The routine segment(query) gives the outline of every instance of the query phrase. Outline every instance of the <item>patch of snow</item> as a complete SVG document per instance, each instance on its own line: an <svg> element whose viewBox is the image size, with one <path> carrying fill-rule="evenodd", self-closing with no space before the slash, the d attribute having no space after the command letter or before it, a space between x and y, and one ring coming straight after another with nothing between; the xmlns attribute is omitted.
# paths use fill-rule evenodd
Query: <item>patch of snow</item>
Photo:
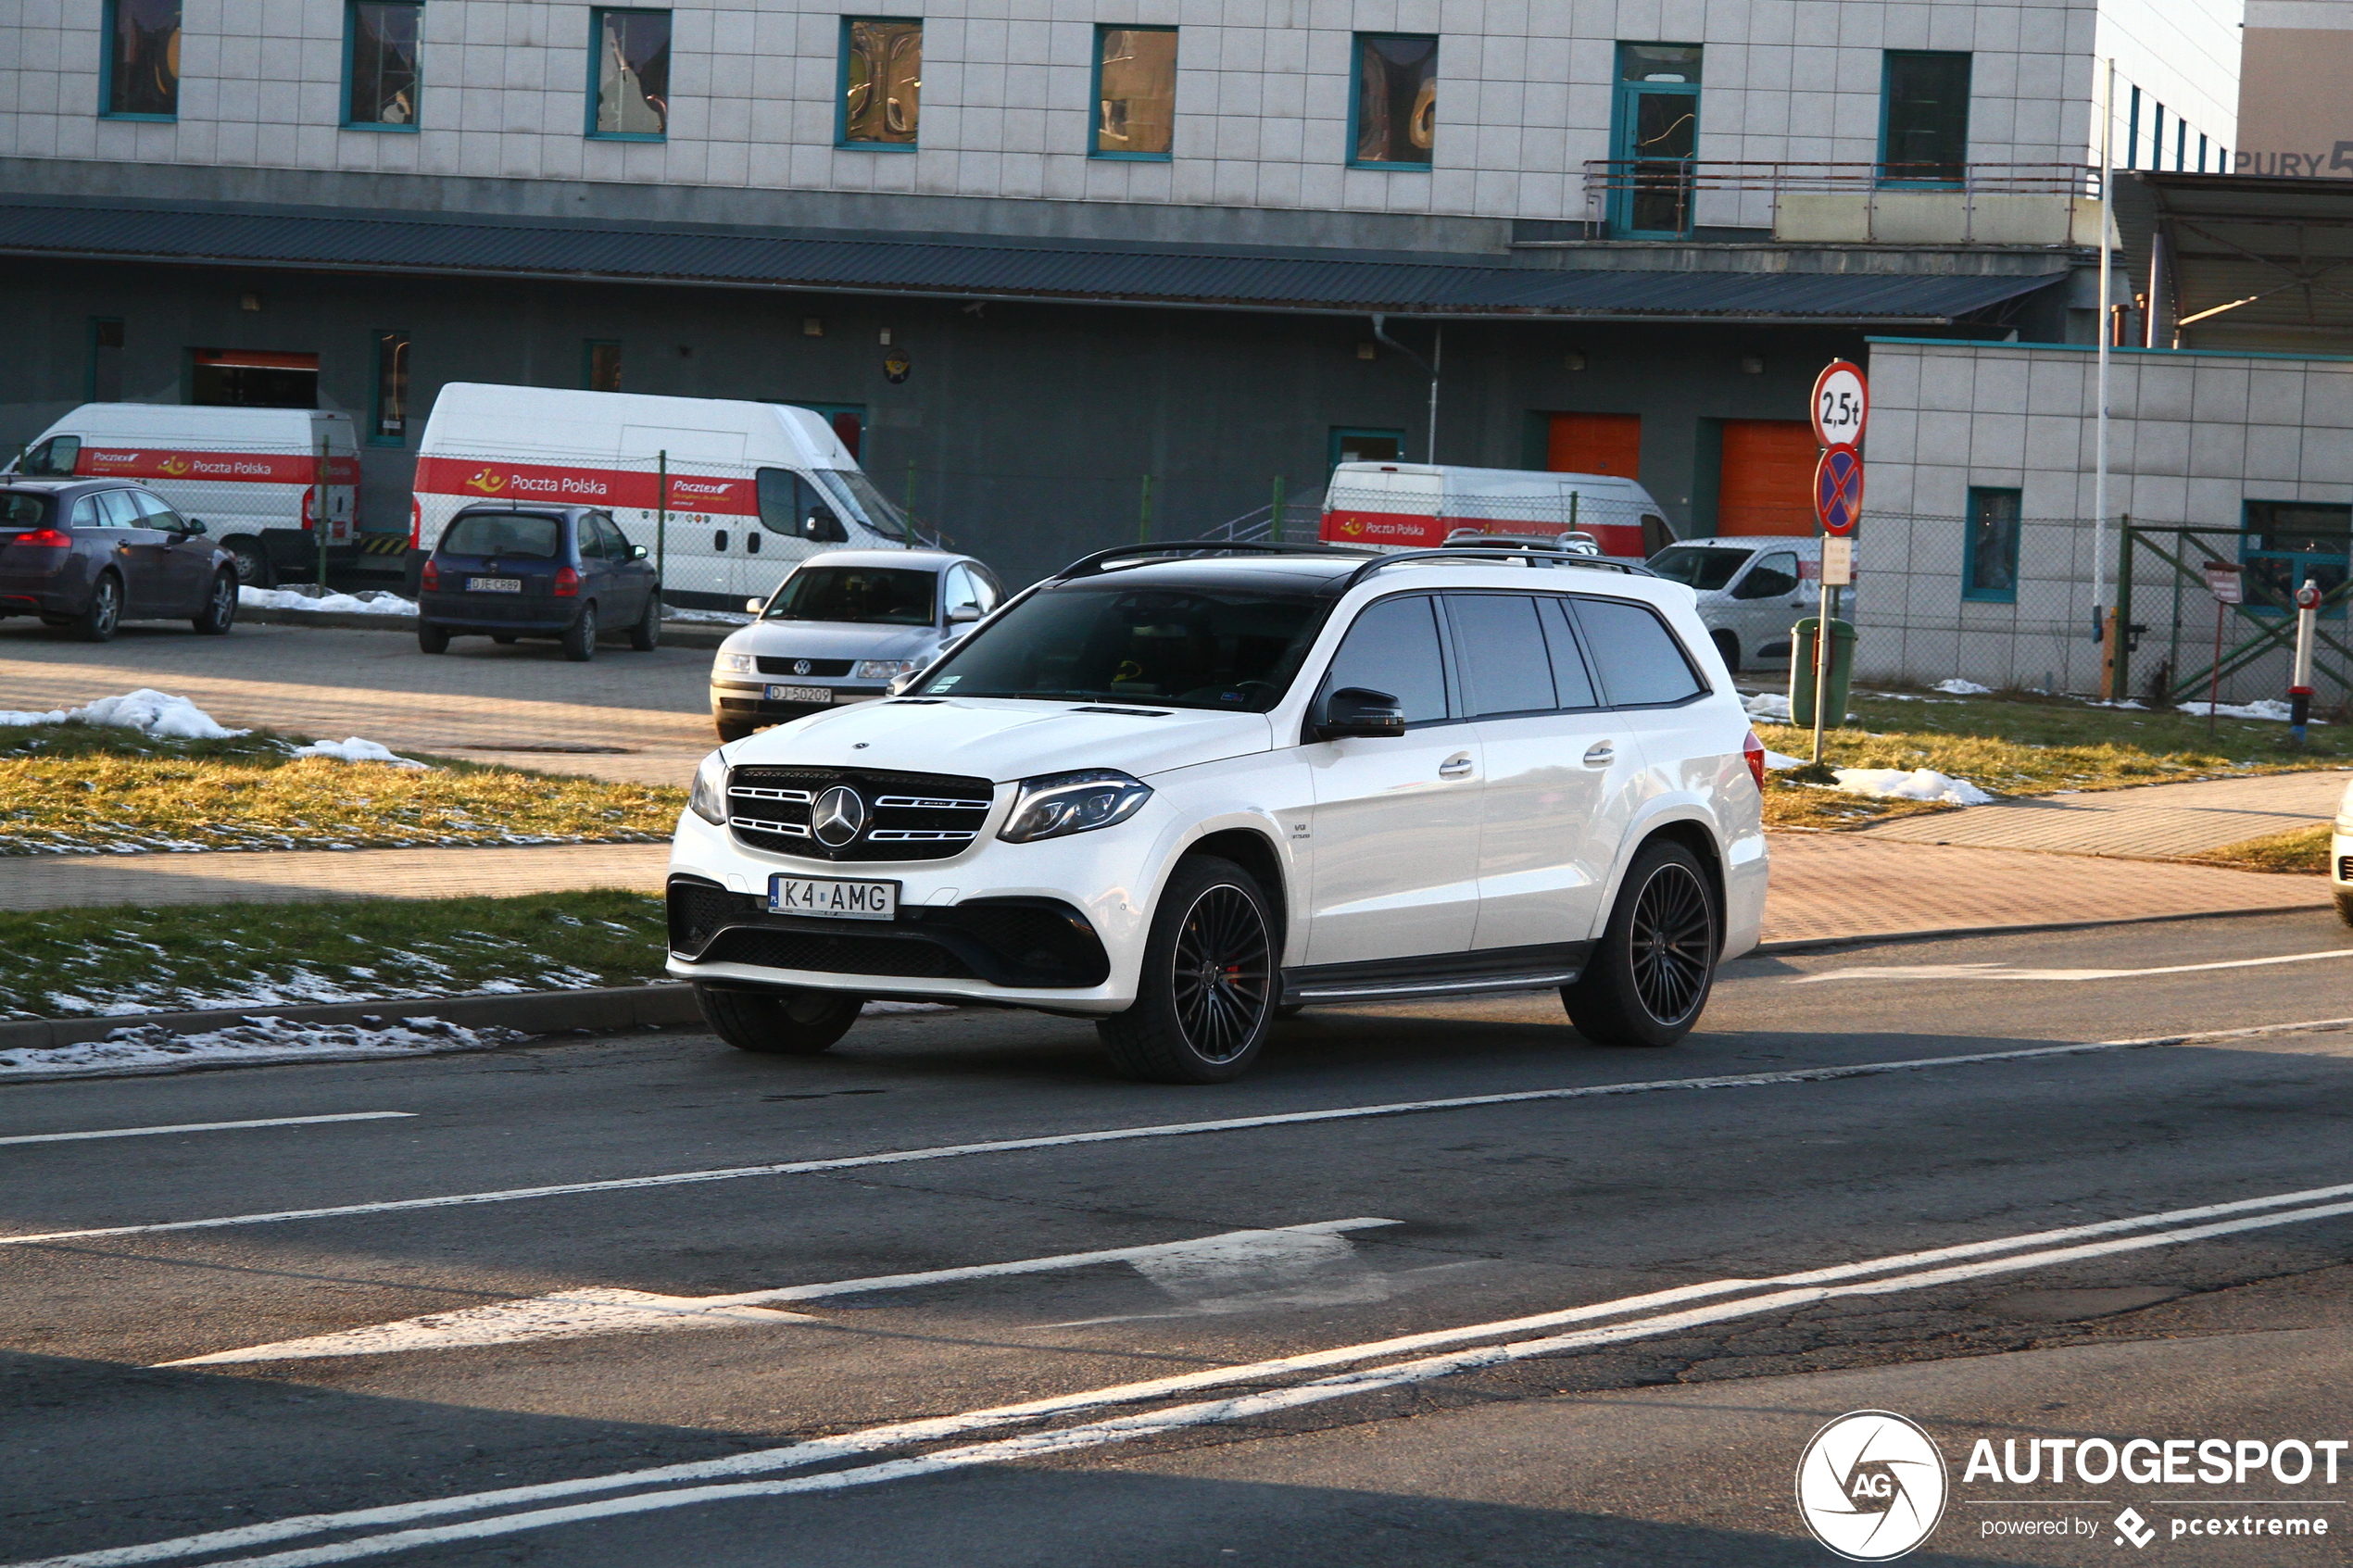
<svg viewBox="0 0 2353 1568"><path fill-rule="evenodd" d="M0 711L0 725L15 727L57 723L77 720L89 723L134 729L151 736L195 739L225 739L247 734L247 730L225 728L187 699L145 687L119 696L104 698L79 709L44 712Z"/></svg>
<svg viewBox="0 0 2353 1568"><path fill-rule="evenodd" d="M287 589L268 589L242 586L239 595L240 605L245 608L283 609L326 613L416 615L418 605L388 592L372 590L359 596L331 592L323 596Z"/></svg>
<svg viewBox="0 0 2353 1568"><path fill-rule="evenodd" d="M862 1009L862 1013L900 1013L938 1010L953 1010L952 1004L920 1003L899 1001L879 1000L866 1002Z"/></svg>
<svg viewBox="0 0 2353 1568"><path fill-rule="evenodd" d="M423 770L426 764L397 756L380 744L353 735L341 742L327 740L292 748L290 755L296 757L324 757L350 762L381 762L406 769Z"/></svg>
<svg viewBox="0 0 2353 1568"><path fill-rule="evenodd" d="M2207 717L2210 709L2214 716L2253 721L2289 721L2292 717L2290 704L2280 699L2259 699L2245 705L2194 703L2180 705L2178 711ZM2320 725L2323 721L2310 720L2311 724Z"/></svg>
<svg viewBox="0 0 2353 1568"><path fill-rule="evenodd" d="M1782 771L1808 766L1807 760L1780 754L1768 748L1766 752L1766 765L1768 771Z"/></svg>
<svg viewBox="0 0 2353 1568"><path fill-rule="evenodd" d="M756 618L747 613L664 607L663 616L664 620L686 622L707 622L742 626L753 623Z"/></svg>
<svg viewBox="0 0 2353 1568"><path fill-rule="evenodd" d="M154 1023L115 1029L106 1039L62 1047L0 1050L0 1082L43 1077L179 1070L192 1067L259 1061L406 1056L487 1048L529 1037L522 1032L488 1026L472 1030L434 1017L414 1017L382 1025L308 1023L258 1016L237 1025L195 1035L182 1035Z"/></svg>
<svg viewBox="0 0 2353 1568"><path fill-rule="evenodd" d="M2092 707L2139 711L2146 711L2145 705L2131 699L2109 700L2082 698L2078 699Z"/></svg>
<svg viewBox="0 0 2353 1568"><path fill-rule="evenodd" d="M1759 693L1749 696L1743 704L1749 716L1787 722L1792 717L1791 702L1787 696L1774 693Z"/></svg>
<svg viewBox="0 0 2353 1568"><path fill-rule="evenodd" d="M1912 770L1834 769L1839 791L1875 797L1950 802L1961 805L1977 805L1990 802L1994 797L1968 782L1926 768Z"/></svg>
<svg viewBox="0 0 2353 1568"><path fill-rule="evenodd" d="M0 726L18 727L63 723L67 718L66 710L53 710L43 712L21 710L0 710Z"/></svg>
<svg viewBox="0 0 2353 1568"><path fill-rule="evenodd" d="M1931 689L1952 696L1989 695L1994 688L1958 677L1938 683Z"/></svg>

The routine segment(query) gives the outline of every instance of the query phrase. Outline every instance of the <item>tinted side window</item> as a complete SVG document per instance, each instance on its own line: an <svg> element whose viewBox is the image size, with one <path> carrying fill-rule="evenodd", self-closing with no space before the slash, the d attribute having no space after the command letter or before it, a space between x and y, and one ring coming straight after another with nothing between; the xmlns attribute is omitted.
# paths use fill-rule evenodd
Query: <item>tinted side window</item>
<svg viewBox="0 0 2353 1568"><path fill-rule="evenodd" d="M1378 601L1358 615L1342 642L1325 684L1326 692L1356 686L1396 696L1409 724L1441 721L1448 717L1443 665L1434 617L1434 600L1425 596L1410 596Z"/></svg>
<svg viewBox="0 0 2353 1568"><path fill-rule="evenodd" d="M1543 629L1549 650L1559 705L1564 709L1591 709L1600 703L1583 655L1573 633L1568 600L1558 597L1544 599Z"/></svg>
<svg viewBox="0 0 2353 1568"><path fill-rule="evenodd" d="M140 526L168 530L177 530L183 526L177 512L159 496L150 493L133 492L134 498L141 513Z"/></svg>
<svg viewBox="0 0 2353 1568"><path fill-rule="evenodd" d="M1796 591L1799 582L1797 556L1789 552L1779 552L1765 557L1754 566L1734 591L1734 598L1752 599L1780 596Z"/></svg>
<svg viewBox="0 0 2353 1568"><path fill-rule="evenodd" d="M815 504L814 494L806 482L789 469L761 468L756 471L757 502L761 524L770 532L798 537L809 509Z"/></svg>
<svg viewBox="0 0 2353 1568"><path fill-rule="evenodd" d="M70 477L77 465L81 438L70 436L55 436L29 452L21 464L20 471L29 476Z"/></svg>
<svg viewBox="0 0 2353 1568"><path fill-rule="evenodd" d="M1479 716L1550 711L1556 706L1550 659L1533 599L1525 596L1480 594L1448 596L1470 714Z"/></svg>
<svg viewBox="0 0 2353 1568"><path fill-rule="evenodd" d="M112 528L133 528L145 526L134 493L127 491L108 491L100 493L94 497L98 504L99 526Z"/></svg>
<svg viewBox="0 0 2353 1568"><path fill-rule="evenodd" d="M1681 701L1705 690L1681 648L1662 621L1645 606L1617 600L1580 598L1574 605L1586 646L1591 649L1608 703L1617 707L1670 704Z"/></svg>

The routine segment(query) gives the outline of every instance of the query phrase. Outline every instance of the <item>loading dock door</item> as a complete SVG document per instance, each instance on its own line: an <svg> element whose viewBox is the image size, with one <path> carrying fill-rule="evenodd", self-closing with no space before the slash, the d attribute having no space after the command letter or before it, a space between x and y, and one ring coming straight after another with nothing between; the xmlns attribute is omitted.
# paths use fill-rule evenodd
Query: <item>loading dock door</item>
<svg viewBox="0 0 2353 1568"><path fill-rule="evenodd" d="M1641 419L1638 415L1576 413L1550 414L1545 464L1548 471L1604 474L1639 481Z"/></svg>
<svg viewBox="0 0 2353 1568"><path fill-rule="evenodd" d="M1807 420L1726 420L1722 422L1717 532L1718 535L1813 535L1817 531L1811 498L1812 473L1819 452Z"/></svg>

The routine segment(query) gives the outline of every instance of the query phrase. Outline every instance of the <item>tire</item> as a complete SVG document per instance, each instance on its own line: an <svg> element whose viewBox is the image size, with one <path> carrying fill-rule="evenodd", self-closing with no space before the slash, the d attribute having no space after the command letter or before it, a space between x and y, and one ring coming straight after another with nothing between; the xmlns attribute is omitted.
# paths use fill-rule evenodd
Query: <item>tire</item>
<svg viewBox="0 0 2353 1568"><path fill-rule="evenodd" d="M635 652L653 652L660 645L661 623L661 608L659 593L648 593L645 608L637 623L631 628L629 634L631 646Z"/></svg>
<svg viewBox="0 0 2353 1568"><path fill-rule="evenodd" d="M755 723L738 722L717 719L714 722L714 728L720 743L724 745L747 738L757 732L760 726Z"/></svg>
<svg viewBox="0 0 2353 1568"><path fill-rule="evenodd" d="M233 557L237 580L241 585L266 588L272 586L272 573L267 554L258 541L242 537L225 541L225 546Z"/></svg>
<svg viewBox="0 0 2353 1568"><path fill-rule="evenodd" d="M514 646L518 640L517 633L492 633L490 639L496 646Z"/></svg>
<svg viewBox="0 0 2353 1568"><path fill-rule="evenodd" d="M418 640L421 650L427 655L446 654L450 642L450 633L447 629L436 624L421 621L418 629Z"/></svg>
<svg viewBox="0 0 2353 1568"><path fill-rule="evenodd" d="M1274 1017L1277 993L1276 922L1258 883L1239 866L1215 857L1199 856L1180 861L1154 909L1136 1003L1124 1013L1097 1022L1098 1032L1116 1068L1127 1077L1159 1083L1202 1085L1230 1081L1248 1070L1261 1052Z"/></svg>
<svg viewBox="0 0 2353 1568"><path fill-rule="evenodd" d="M217 574L208 591L205 605L192 620L194 630L202 634L225 634L233 628L239 603L239 583L233 572L224 571Z"/></svg>
<svg viewBox="0 0 2353 1568"><path fill-rule="evenodd" d="M1719 630L1712 633L1711 638L1721 657L1729 674L1737 674L1741 668L1739 640L1731 632Z"/></svg>
<svg viewBox="0 0 2353 1568"><path fill-rule="evenodd" d="M598 629L596 603L592 600L582 606L579 614L561 634L561 646L565 659L574 662L587 662L595 657Z"/></svg>
<svg viewBox="0 0 2353 1568"><path fill-rule="evenodd" d="M1686 1035L1703 1012L1711 988L1720 943L1720 919L1705 872L1690 851L1669 840L1654 839L1640 848L1628 871L1603 937L1581 975L1561 992L1567 1013L1579 1032L1596 1044L1655 1047L1669 1046Z"/></svg>
<svg viewBox="0 0 2353 1568"><path fill-rule="evenodd" d="M728 989L698 984L694 987L697 1002L706 1021L723 1041L739 1049L762 1054L812 1055L823 1052L841 1038L857 1020L864 998L837 993L810 990L762 992Z"/></svg>
<svg viewBox="0 0 2353 1568"><path fill-rule="evenodd" d="M2342 921L2348 926L2353 926L2353 893L2336 893L2334 897L2336 908Z"/></svg>
<svg viewBox="0 0 2353 1568"><path fill-rule="evenodd" d="M78 640L100 644L111 640L118 631L123 608L123 589L120 578L112 571L102 571L94 585L90 602L82 612L71 619L68 626Z"/></svg>

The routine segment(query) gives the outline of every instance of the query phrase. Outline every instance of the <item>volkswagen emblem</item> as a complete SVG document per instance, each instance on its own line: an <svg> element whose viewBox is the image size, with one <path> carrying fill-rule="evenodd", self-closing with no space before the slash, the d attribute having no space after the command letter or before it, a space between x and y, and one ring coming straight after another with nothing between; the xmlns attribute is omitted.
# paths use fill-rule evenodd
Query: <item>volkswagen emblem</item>
<svg viewBox="0 0 2353 1568"><path fill-rule="evenodd" d="M812 671L811 661L804 659L796 661L793 667L793 673L801 676L808 676Z"/></svg>
<svg viewBox="0 0 2353 1568"><path fill-rule="evenodd" d="M818 795L812 811L812 833L819 843L830 848L841 848L855 841L867 823L866 804L855 791L846 786L834 786Z"/></svg>

